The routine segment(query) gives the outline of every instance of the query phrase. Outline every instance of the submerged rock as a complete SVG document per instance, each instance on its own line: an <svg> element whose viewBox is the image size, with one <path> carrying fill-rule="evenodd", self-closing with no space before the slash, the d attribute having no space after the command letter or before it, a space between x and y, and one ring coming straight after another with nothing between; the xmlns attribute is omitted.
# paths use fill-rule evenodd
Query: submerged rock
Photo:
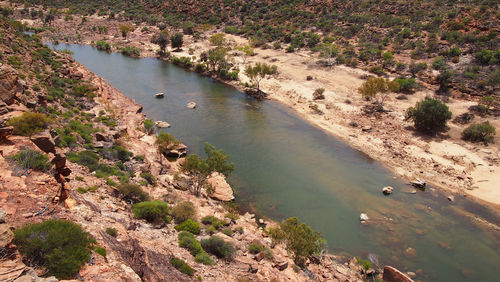
<svg viewBox="0 0 500 282"><path fill-rule="evenodd" d="M196 103L194 102L190 102L187 104L187 108L192 109L194 109L196 107Z"/></svg>
<svg viewBox="0 0 500 282"><path fill-rule="evenodd" d="M390 186L387 186L383 188L382 191L384 195L389 195L393 193L394 188Z"/></svg>
<svg viewBox="0 0 500 282"><path fill-rule="evenodd" d="M167 122L163 121L156 121L155 124L158 128L168 128L172 126Z"/></svg>

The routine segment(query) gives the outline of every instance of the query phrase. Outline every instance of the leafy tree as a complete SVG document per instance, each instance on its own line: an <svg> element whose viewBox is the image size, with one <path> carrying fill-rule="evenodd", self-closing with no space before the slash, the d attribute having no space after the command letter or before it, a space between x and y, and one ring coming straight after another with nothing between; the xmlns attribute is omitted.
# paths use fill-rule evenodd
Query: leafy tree
<svg viewBox="0 0 500 282"><path fill-rule="evenodd" d="M277 66L273 65L272 66L265 63L262 63L258 62L253 66L249 65L245 70L245 74L248 76L254 87L259 94L260 91L260 82L268 76L277 73Z"/></svg>
<svg viewBox="0 0 500 282"><path fill-rule="evenodd" d="M121 33L122 37L126 38L128 33L134 30L134 27L132 25L128 24L120 24L119 27L119 29Z"/></svg>
<svg viewBox="0 0 500 282"><path fill-rule="evenodd" d="M161 53L165 53L166 46L170 43L169 38L168 30L166 29L163 30L153 36L151 40L152 43L159 45Z"/></svg>
<svg viewBox="0 0 500 282"><path fill-rule="evenodd" d="M196 155L192 154L187 157L185 162L183 166L183 170L193 176L193 192L197 195L199 195L202 187L208 177L214 172L218 172L226 176L226 177L233 171L234 167L233 163L228 163L229 156L225 155L222 150L218 150L213 146L205 142L205 152L208 157L204 159Z"/></svg>
<svg viewBox="0 0 500 282"><path fill-rule="evenodd" d="M405 120L412 120L414 123L414 125L417 130L425 133L434 134L437 132L442 131L446 128L446 122L453 116L447 105L441 102L440 100L427 97L423 100L416 103L415 107L411 107L406 111L406 115Z"/></svg>
<svg viewBox="0 0 500 282"><path fill-rule="evenodd" d="M181 33L176 33L172 35L170 39L171 40L171 44L172 48L176 48L176 49L178 52L181 48L183 44L183 34Z"/></svg>
<svg viewBox="0 0 500 282"><path fill-rule="evenodd" d="M220 70L229 68L228 67L228 63L226 57L227 53L227 49L222 47L219 47L211 49L206 53L202 53L201 58L202 61L206 63L209 69L213 72L220 72Z"/></svg>
<svg viewBox="0 0 500 282"><path fill-rule="evenodd" d="M362 85L358 90L364 97L370 99L374 98L379 110L383 110L383 105L385 100L391 92L395 92L399 90L399 85L397 81L391 81L385 78L368 78Z"/></svg>
<svg viewBox="0 0 500 282"><path fill-rule="evenodd" d="M298 217L291 217L284 221L279 228L270 230L271 237L275 243L284 242L288 251L292 253L296 264L300 266L304 266L306 260L309 256L321 253L324 249L325 241L320 232L315 231L308 225L299 221Z"/></svg>
<svg viewBox="0 0 500 282"><path fill-rule="evenodd" d="M255 55L253 48L247 45L243 46L238 46L234 48L242 53L243 63L244 64L246 64L246 61L248 57Z"/></svg>
<svg viewBox="0 0 500 282"><path fill-rule="evenodd" d="M60 279L72 279L84 264L90 259L91 249L96 242L94 238L83 230L79 225L66 220L56 219L51 219L42 223L30 224L14 231L15 237L15 243L18 247L19 251L24 257L27 264L35 266L42 266L46 268L48 276L53 275Z"/></svg>
<svg viewBox="0 0 500 282"><path fill-rule="evenodd" d="M224 46L226 42L225 39L225 34L223 33L219 33L212 35L209 40L211 44L211 45L215 46L220 47Z"/></svg>

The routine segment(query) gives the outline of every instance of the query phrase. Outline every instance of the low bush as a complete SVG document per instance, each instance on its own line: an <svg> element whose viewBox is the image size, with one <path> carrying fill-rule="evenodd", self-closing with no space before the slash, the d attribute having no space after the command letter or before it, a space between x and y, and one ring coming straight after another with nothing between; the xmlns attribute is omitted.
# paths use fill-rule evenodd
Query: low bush
<svg viewBox="0 0 500 282"><path fill-rule="evenodd" d="M127 55L125 56L139 57L140 55L140 49L136 48L138 47L130 46L126 46L122 48L121 49L122 54Z"/></svg>
<svg viewBox="0 0 500 282"><path fill-rule="evenodd" d="M192 233L186 231L182 231L178 236L179 244L180 247L187 249L190 253L191 255L195 256L203 252L205 252L204 251L200 243L200 242L197 241Z"/></svg>
<svg viewBox="0 0 500 282"><path fill-rule="evenodd" d="M448 120L452 118L452 113L449 111L448 106L440 101L440 100L427 97L423 100L417 103L415 107L411 107L407 110L406 115L406 120L412 120L416 129L421 132L433 134L442 131L446 128L446 124Z"/></svg>
<svg viewBox="0 0 500 282"><path fill-rule="evenodd" d="M265 257L268 259L272 259L273 257L272 251L268 248L261 244L252 242L249 246L248 249L249 253L253 254L257 254L261 252L263 252Z"/></svg>
<svg viewBox="0 0 500 282"><path fill-rule="evenodd" d="M325 89L323 88L319 88L315 89L315 90L313 94L313 100L321 100L325 99L324 93Z"/></svg>
<svg viewBox="0 0 500 282"><path fill-rule="evenodd" d="M205 265L215 265L215 263L211 257L205 252L203 251L195 256L195 261L199 263L201 263Z"/></svg>
<svg viewBox="0 0 500 282"><path fill-rule="evenodd" d="M168 153L172 147L174 145L179 144L179 141L174 138L171 134L167 133L159 133L157 137L155 144L160 152L161 153Z"/></svg>
<svg viewBox="0 0 500 282"><path fill-rule="evenodd" d="M184 201L176 205L172 210L172 216L177 224L181 223L189 219L196 220L196 209L193 203L188 201Z"/></svg>
<svg viewBox="0 0 500 282"><path fill-rule="evenodd" d="M118 233L118 232L115 228L111 227L107 228L106 229L106 233L111 236L113 237L117 237Z"/></svg>
<svg viewBox="0 0 500 282"><path fill-rule="evenodd" d="M144 179L151 185L156 186L157 182L156 179L151 173L147 172L143 172L139 175Z"/></svg>
<svg viewBox="0 0 500 282"><path fill-rule="evenodd" d="M226 235L230 237L232 237L234 233L230 228L224 228L221 232Z"/></svg>
<svg viewBox="0 0 500 282"><path fill-rule="evenodd" d="M217 218L213 216L206 216L202 218L201 222L206 225L210 225L214 227L217 231L218 230L223 227L229 225L229 223L223 220Z"/></svg>
<svg viewBox="0 0 500 282"><path fill-rule="evenodd" d="M23 256L28 265L41 266L46 268L48 276L53 275L60 279L71 279L90 258L91 250L96 241L78 225L70 221L57 219L51 219L42 223L30 224L14 231L15 237L15 243L18 247L19 251Z"/></svg>
<svg viewBox="0 0 500 282"><path fill-rule="evenodd" d="M14 133L20 135L25 136L29 136L36 133L40 132L47 128L49 124L49 119L46 115L39 113L28 112L24 112L21 116L12 118L8 120L6 124L14 127Z"/></svg>
<svg viewBox="0 0 500 282"><path fill-rule="evenodd" d="M148 202L144 202L138 203L132 206L132 210L134 214L135 218L141 219L145 219L148 223L159 223L163 221L165 224L170 222L169 215L168 217L169 212L168 203L161 201L150 201Z"/></svg>
<svg viewBox="0 0 500 282"><path fill-rule="evenodd" d="M486 144L491 142L492 144L494 141L494 137L496 133L496 131L495 127L488 122L484 122L486 123L474 124L473 124L466 128L462 133L462 139L467 141L476 142L482 142Z"/></svg>
<svg viewBox="0 0 500 282"><path fill-rule="evenodd" d="M153 133L154 133L155 128L155 124L153 120L149 119L145 119L143 123L145 133L149 135Z"/></svg>
<svg viewBox="0 0 500 282"><path fill-rule="evenodd" d="M108 42L101 40L100 40L96 42L96 47L99 51L100 50L108 52L112 51L111 50L111 46Z"/></svg>
<svg viewBox="0 0 500 282"><path fill-rule="evenodd" d="M32 169L40 171L47 171L51 165L48 161L48 157L44 154L38 151L33 150L29 149L24 149L17 154L12 157L18 164L20 166L26 169Z"/></svg>
<svg viewBox="0 0 500 282"><path fill-rule="evenodd" d="M230 243L225 241L219 237L215 236L211 236L210 238L201 240L201 244L203 248L206 252L210 253L218 257L219 258L223 258L230 259L234 256L235 250L234 246Z"/></svg>
<svg viewBox="0 0 500 282"><path fill-rule="evenodd" d="M415 89L418 85L415 79L413 78L407 78L409 79L402 78L398 78L394 80L399 84L399 91L397 92L409 93L413 93Z"/></svg>
<svg viewBox="0 0 500 282"><path fill-rule="evenodd" d="M188 219L182 223L174 227L177 231L186 231L196 235L200 234L201 231L200 224L194 220Z"/></svg>
<svg viewBox="0 0 500 282"><path fill-rule="evenodd" d="M98 254L105 258L107 254L107 252L105 248L99 246L95 246L97 247L94 247L94 251Z"/></svg>
<svg viewBox="0 0 500 282"><path fill-rule="evenodd" d="M192 268L185 262L181 259L174 257L170 260L170 264L174 267L181 272L190 276L192 276L195 272L196 271Z"/></svg>
<svg viewBox="0 0 500 282"><path fill-rule="evenodd" d="M139 185L128 183L124 184L119 185L117 188L121 195L123 199L131 203L137 203L146 201L149 199L149 195L144 191L142 189Z"/></svg>

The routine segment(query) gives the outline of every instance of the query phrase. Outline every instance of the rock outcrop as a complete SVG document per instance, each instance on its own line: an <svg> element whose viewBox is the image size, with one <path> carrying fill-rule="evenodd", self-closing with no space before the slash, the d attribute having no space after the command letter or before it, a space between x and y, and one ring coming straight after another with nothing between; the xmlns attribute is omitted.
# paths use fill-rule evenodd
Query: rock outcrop
<svg viewBox="0 0 500 282"><path fill-rule="evenodd" d="M7 65L3 64L0 67L0 101L10 105L13 101L16 93L21 90L21 86L18 81L18 76L15 70L11 67Z"/></svg>
<svg viewBox="0 0 500 282"><path fill-rule="evenodd" d="M407 276L397 269L391 266L386 266L384 267L383 276L383 281L386 282L413 282L413 280Z"/></svg>
<svg viewBox="0 0 500 282"><path fill-rule="evenodd" d="M233 191L231 187L227 182L223 174L217 173L213 173L206 181L213 188L213 192L209 196L213 198L222 201L230 201L234 199Z"/></svg>

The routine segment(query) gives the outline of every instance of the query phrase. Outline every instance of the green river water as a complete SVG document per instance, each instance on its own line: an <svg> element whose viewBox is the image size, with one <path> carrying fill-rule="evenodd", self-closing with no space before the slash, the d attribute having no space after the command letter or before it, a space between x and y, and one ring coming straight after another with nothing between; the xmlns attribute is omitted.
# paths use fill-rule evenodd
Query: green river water
<svg viewBox="0 0 500 282"><path fill-rule="evenodd" d="M382 264L392 264L404 271L417 272L416 280L429 281L498 281L496 268L500 263L500 233L491 231L471 221L469 214L479 215L497 224L500 220L494 211L460 197L453 203L446 200L446 196L431 188L414 194L404 193L412 189L385 168L362 153L300 119L294 112L279 103L271 101L260 102L247 97L236 89L156 59L134 59L115 53L100 52L90 46L60 45L56 49L66 48L74 52L74 58L140 104L144 106L144 112L150 119L167 121L173 126L167 130L187 145L191 153L201 153L205 141L227 151L235 165L235 169L229 180L236 193L236 201L245 206L250 206L259 214L279 221L294 215L322 232L328 242L328 248L335 253L346 253L364 258L370 253L376 254ZM371 219L371 224L361 226L358 215L365 211ZM388 185L395 187L395 192L389 197L382 195L381 188ZM191 101L198 103L195 110L186 109L186 104ZM165 91L165 99L154 99L153 94ZM413 256L405 253L406 248L413 248L417 253Z"/></svg>

